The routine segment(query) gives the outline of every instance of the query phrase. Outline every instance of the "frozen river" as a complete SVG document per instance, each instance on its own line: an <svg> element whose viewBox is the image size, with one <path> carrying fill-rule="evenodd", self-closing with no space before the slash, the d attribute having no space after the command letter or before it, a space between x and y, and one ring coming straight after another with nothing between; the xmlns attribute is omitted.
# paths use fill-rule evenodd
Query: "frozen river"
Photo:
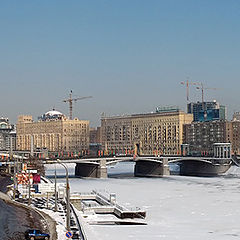
<svg viewBox="0 0 240 240"><path fill-rule="evenodd" d="M107 179L87 179L71 178L70 181L71 192L89 192L92 190L103 190L110 193L116 193L117 197L117 202L128 207L139 207L146 210L147 214L146 220L148 225L144 226L97 226L91 225L87 230L99 240L123 240L127 239L142 240L152 240L163 239L172 240L176 239L185 240L223 240L240 239L240 168L232 167L225 176L221 177L209 178L176 176L174 175L162 178L137 178L131 177L133 170L133 163L121 163L109 169L112 177ZM74 173L74 165L69 165L70 173ZM48 168L47 175L53 175L53 169ZM62 175L65 171L58 167L58 174ZM65 181L62 177L58 182L64 182ZM119 173L124 173L123 177L118 176Z"/></svg>

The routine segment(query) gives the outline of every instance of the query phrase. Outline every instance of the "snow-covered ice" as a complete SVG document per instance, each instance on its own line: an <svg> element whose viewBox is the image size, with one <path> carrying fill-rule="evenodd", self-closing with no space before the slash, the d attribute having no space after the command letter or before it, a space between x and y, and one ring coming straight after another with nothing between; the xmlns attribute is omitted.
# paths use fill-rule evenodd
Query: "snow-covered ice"
<svg viewBox="0 0 240 240"><path fill-rule="evenodd" d="M240 235L240 230L239 226L240 218L240 168L232 167L228 173L222 177L208 178L176 176L172 176L161 178L137 178L131 177L100 179L89 179L71 178L70 181L71 192L89 192L94 189L97 190L103 190L109 193L116 193L117 197L117 202L128 207L139 207L147 211L147 215L146 220L149 225L143 226L102 226L88 225L84 223L86 234L90 236L89 240L97 239L106 240L121 240L125 239L144 240L152 240L163 239L172 240L176 239L181 240L224 240L239 239ZM113 174L121 172L131 172L133 168L132 163L122 163L108 170ZM51 174L55 170L48 167L47 174ZM58 173L64 174L64 170L58 169ZM64 182L65 178L60 178L57 182ZM74 172L72 164L69 171Z"/></svg>

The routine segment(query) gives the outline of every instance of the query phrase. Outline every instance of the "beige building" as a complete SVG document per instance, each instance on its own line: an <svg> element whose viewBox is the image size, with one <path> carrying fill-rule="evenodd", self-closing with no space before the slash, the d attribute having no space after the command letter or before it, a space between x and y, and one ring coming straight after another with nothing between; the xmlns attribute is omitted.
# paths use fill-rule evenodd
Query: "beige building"
<svg viewBox="0 0 240 240"><path fill-rule="evenodd" d="M125 150L141 154L180 154L181 145L183 142L183 125L193 122L193 114L188 114L178 109L170 109L164 108L162 109L158 109L158 112L154 113L112 117L103 117L101 120L101 128L102 148L109 151L113 150L118 153L124 153L127 151Z"/></svg>
<svg viewBox="0 0 240 240"><path fill-rule="evenodd" d="M48 112L40 117L37 122L34 122L31 116L22 115L18 117L17 128L17 150L31 150L31 141L33 141L33 148L46 148L50 151L57 152L62 151L66 152L75 151L80 151L89 149L89 121L80 120L76 118L70 121L66 116L59 112L54 110Z"/></svg>
<svg viewBox="0 0 240 240"><path fill-rule="evenodd" d="M232 149L233 152L231 153L235 154L240 155L240 121L232 121L231 124L231 129L230 127L231 131L229 133L230 137L231 137Z"/></svg>

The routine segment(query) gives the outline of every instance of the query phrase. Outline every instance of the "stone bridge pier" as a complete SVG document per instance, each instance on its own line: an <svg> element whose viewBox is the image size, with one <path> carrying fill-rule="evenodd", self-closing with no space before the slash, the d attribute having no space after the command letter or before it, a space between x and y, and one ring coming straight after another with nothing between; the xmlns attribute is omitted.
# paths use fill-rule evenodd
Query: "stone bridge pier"
<svg viewBox="0 0 240 240"><path fill-rule="evenodd" d="M98 162L84 162L76 163L75 172L75 176L78 177L98 178L107 178L107 174L106 159L100 159L100 161Z"/></svg>
<svg viewBox="0 0 240 240"><path fill-rule="evenodd" d="M167 158L162 158L164 159L151 161L149 160L137 160L135 165L134 174L137 177L161 177L170 175L170 172Z"/></svg>
<svg viewBox="0 0 240 240"><path fill-rule="evenodd" d="M164 159L140 159L135 162L134 176L139 177L161 177L170 175L169 167L167 158L162 158ZM97 161L92 162L88 161L80 162L76 163L75 171L75 175L76 177L97 178L107 178L107 166L106 159L100 159Z"/></svg>

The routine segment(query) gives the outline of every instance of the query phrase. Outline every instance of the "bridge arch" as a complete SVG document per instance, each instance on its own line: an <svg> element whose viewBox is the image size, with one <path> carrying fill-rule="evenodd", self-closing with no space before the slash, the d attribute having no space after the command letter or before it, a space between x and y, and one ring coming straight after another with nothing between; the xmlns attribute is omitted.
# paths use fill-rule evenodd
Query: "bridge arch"
<svg viewBox="0 0 240 240"><path fill-rule="evenodd" d="M231 165L231 161L229 161L225 163L221 163L219 162L215 163L213 159L213 161L206 159L179 159L174 161L174 162L178 162L180 167L180 175L189 176L195 176L210 177L225 173L229 168Z"/></svg>
<svg viewBox="0 0 240 240"><path fill-rule="evenodd" d="M180 163L184 161L188 161L203 162L212 164L212 161L208 159L198 158L194 158L194 159L189 157L189 158L187 157L183 157L185 158L178 158L169 160L169 163Z"/></svg>

